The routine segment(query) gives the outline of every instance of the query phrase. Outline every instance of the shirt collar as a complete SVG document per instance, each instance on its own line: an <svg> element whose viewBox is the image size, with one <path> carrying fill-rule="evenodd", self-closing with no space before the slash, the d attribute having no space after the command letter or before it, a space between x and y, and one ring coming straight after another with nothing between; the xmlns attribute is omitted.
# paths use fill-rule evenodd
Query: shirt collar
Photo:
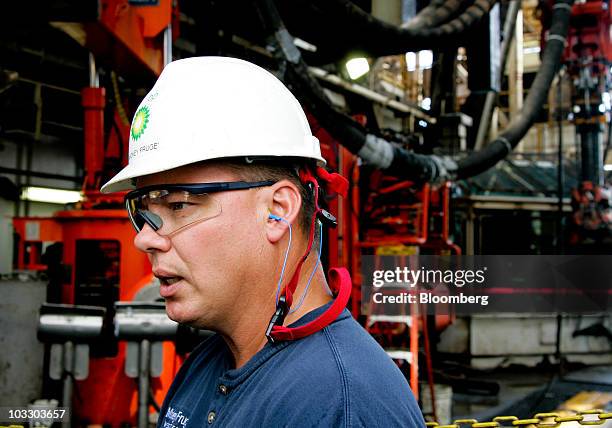
<svg viewBox="0 0 612 428"><path fill-rule="evenodd" d="M249 377L256 369L262 365L274 355L291 344L291 341L284 341L272 344L268 343L258 352L243 366L237 369L231 369L225 372L220 378L220 382L231 388L237 386ZM293 323L288 327L297 327L305 324L315 319L325 311L334 302L331 301L309 312ZM334 323L352 316L346 308L343 311L334 322ZM229 349L225 348L226 358L232 358Z"/></svg>

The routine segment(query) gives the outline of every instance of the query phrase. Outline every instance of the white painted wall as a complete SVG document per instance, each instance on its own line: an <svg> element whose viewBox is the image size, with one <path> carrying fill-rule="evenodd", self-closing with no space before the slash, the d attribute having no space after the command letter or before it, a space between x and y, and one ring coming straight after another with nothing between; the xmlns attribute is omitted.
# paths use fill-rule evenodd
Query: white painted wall
<svg viewBox="0 0 612 428"><path fill-rule="evenodd" d="M0 274L10 273L12 271L13 243L13 234L12 221L14 209L14 203L1 198L0 199Z"/></svg>

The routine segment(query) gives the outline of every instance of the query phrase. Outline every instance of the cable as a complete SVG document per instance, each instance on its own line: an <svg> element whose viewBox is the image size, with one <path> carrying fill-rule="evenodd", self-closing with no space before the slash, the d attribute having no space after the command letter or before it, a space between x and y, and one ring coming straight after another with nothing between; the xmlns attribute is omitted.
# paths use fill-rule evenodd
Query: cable
<svg viewBox="0 0 612 428"><path fill-rule="evenodd" d="M303 0L297 2L293 0L277 0L276 3L287 20L287 24L295 34L318 45L316 53L304 53L313 64L326 64L337 61L348 53L361 50L374 57L389 55L389 51L399 52L397 48L389 49L393 45L400 45L404 40L399 41L394 31L408 35L408 45L401 45L399 50L403 53L407 50L429 48L434 44L441 46L460 43L455 37L444 37L443 41L438 41L431 37L430 31L460 17L471 25L472 7L475 0L433 0L406 23L396 26L380 20L356 6L351 1ZM297 8L303 12L297 17L293 11ZM338 31L337 22L343 22L342 30ZM335 40L331 46L328 42L330 35ZM309 25L308 22L317 22L316 26Z"/></svg>
<svg viewBox="0 0 612 428"><path fill-rule="evenodd" d="M454 0L432 0L429 4L422 9L418 14L408 21L402 28L409 30L415 31L438 26L446 22L451 19L461 11L461 9L470 1Z"/></svg>
<svg viewBox="0 0 612 428"><path fill-rule="evenodd" d="M408 51L426 49L439 46L458 45L462 41L456 36L464 34L474 25L486 16L497 0L487 0L465 1L453 0L445 2L436 2L435 6L430 9L426 8L403 28L378 19L365 11L349 0L316 0L313 4L328 17L330 21L343 22L344 39L351 42L351 46L346 46L347 49L359 48L374 56L383 56L404 53ZM455 16L464 6L468 7L457 16Z"/></svg>
<svg viewBox="0 0 612 428"><path fill-rule="evenodd" d="M316 262L308 280L307 284L301 296L298 304L294 308L290 310L288 314L291 314L299 309L302 305L311 283L317 268L320 262L321 253L322 249L322 241L323 227L321 222L319 220L319 227L320 235L318 252L318 256Z"/></svg>
<svg viewBox="0 0 612 428"><path fill-rule="evenodd" d="M277 286L275 302L278 304L281 287L282 281L283 280L289 253L291 247L292 241L292 229L291 225L288 221L283 218L278 216L272 217L276 220L281 221L287 224L289 228L289 240L287 248L285 253L284 260L279 280ZM270 218L274 215L270 214Z"/></svg>
<svg viewBox="0 0 612 428"><path fill-rule="evenodd" d="M378 57L411 50L429 49L435 46L442 48L452 45L457 46L463 42L455 36L451 37L444 36L441 40L421 32L442 26L449 21L463 16L463 20L470 20L470 12L466 10L474 4L474 0L433 0L407 22L397 27L375 18L358 7L356 16L340 2L317 0L313 1L277 0L276 4L283 15L289 28L296 35L317 45L316 52L303 52L310 65L324 65L344 59L353 52L360 52L367 56ZM400 44L395 34L381 35L380 26L386 25L399 31L415 33L409 39L409 45ZM292 11L300 7L302 12L298 17ZM337 22L348 23L339 30ZM356 7L350 2L346 2L349 8ZM335 39L333 44L327 43L330 38ZM309 22L317 22L316 26L310 25Z"/></svg>

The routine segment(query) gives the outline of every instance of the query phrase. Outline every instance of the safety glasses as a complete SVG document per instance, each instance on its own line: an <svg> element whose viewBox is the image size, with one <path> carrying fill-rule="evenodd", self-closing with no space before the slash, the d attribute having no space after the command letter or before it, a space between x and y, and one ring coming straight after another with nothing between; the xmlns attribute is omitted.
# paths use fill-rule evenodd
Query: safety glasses
<svg viewBox="0 0 612 428"><path fill-rule="evenodd" d="M241 190L269 186L276 182L268 179L267 181L247 182L242 181L234 182L201 183L193 184L169 184L148 186L129 192L125 198L125 204L130 219L137 232L141 231L146 223L155 231L162 236L171 236L184 229L197 223L219 216L222 211L221 204L212 194L221 192Z"/></svg>

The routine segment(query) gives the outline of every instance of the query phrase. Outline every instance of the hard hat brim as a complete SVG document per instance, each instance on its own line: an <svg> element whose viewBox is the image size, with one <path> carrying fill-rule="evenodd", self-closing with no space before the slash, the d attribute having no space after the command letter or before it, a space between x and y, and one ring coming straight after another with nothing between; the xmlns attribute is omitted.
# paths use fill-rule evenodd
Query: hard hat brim
<svg viewBox="0 0 612 428"><path fill-rule="evenodd" d="M136 167L129 165L125 167L110 180L101 187L101 193L109 194L110 193L135 189L135 179L141 177L152 174L160 173L184 166L189 165L182 162L175 164L168 163L164 168L157 165L153 165L148 168ZM290 156L293 158L302 158L306 160L315 160L318 166L325 166L326 162L324 158L320 157L314 159L310 156ZM243 156L232 156L207 159L212 161L217 160L229 159L239 157L254 157L251 155L245 155ZM266 156L269 157L278 157L280 160L288 158L288 156L282 156Z"/></svg>

